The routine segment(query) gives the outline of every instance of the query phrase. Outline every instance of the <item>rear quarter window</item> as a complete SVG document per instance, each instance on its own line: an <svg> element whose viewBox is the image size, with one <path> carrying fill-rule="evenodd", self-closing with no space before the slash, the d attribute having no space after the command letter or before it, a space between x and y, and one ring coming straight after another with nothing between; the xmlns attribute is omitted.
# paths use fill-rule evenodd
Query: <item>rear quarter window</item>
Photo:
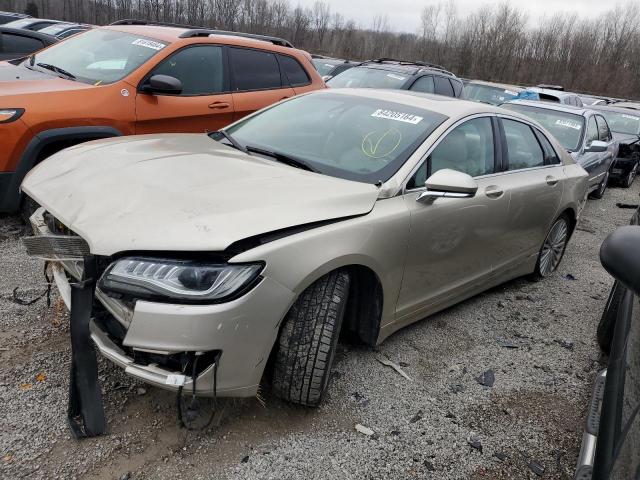
<svg viewBox="0 0 640 480"><path fill-rule="evenodd" d="M230 53L231 67L233 74L235 91L244 91L272 89L282 88L282 82L279 65L275 55L270 52L250 49L236 48L229 48Z"/></svg>
<svg viewBox="0 0 640 480"><path fill-rule="evenodd" d="M278 60L285 78L290 86L297 87L308 85L310 83L310 79L307 73L301 64L295 58L285 55L278 55Z"/></svg>
<svg viewBox="0 0 640 480"><path fill-rule="evenodd" d="M435 93L441 95L452 97L454 96L454 91L452 86L448 78L438 76L434 76L435 89Z"/></svg>

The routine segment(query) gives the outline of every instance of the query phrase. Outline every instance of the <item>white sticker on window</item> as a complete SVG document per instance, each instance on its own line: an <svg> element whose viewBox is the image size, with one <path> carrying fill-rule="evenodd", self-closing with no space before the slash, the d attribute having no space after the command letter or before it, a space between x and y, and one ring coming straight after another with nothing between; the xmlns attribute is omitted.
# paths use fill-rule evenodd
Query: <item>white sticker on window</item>
<svg viewBox="0 0 640 480"><path fill-rule="evenodd" d="M370 115L373 117L386 119L399 121L416 125L423 120L423 117L411 114L389 110L379 109Z"/></svg>
<svg viewBox="0 0 640 480"><path fill-rule="evenodd" d="M518 94L517 92L509 90L504 90L504 93L514 96L517 96Z"/></svg>
<svg viewBox="0 0 640 480"><path fill-rule="evenodd" d="M556 125L557 125L578 130L580 130L582 127L580 123L567 120L559 120L561 119L555 121Z"/></svg>
<svg viewBox="0 0 640 480"><path fill-rule="evenodd" d="M390 73L385 76L398 80L404 80L407 78L403 76Z"/></svg>
<svg viewBox="0 0 640 480"><path fill-rule="evenodd" d="M140 38L133 41L131 45L135 45L144 47L159 51L163 49L166 45L161 43L145 39L140 39Z"/></svg>
<svg viewBox="0 0 640 480"><path fill-rule="evenodd" d="M179 386L184 386L186 380L186 376L185 375L175 374L168 374L164 384L168 385Z"/></svg>
<svg viewBox="0 0 640 480"><path fill-rule="evenodd" d="M626 114L624 114L620 115L624 118L630 119L635 121L640 120L640 117L630 115Z"/></svg>

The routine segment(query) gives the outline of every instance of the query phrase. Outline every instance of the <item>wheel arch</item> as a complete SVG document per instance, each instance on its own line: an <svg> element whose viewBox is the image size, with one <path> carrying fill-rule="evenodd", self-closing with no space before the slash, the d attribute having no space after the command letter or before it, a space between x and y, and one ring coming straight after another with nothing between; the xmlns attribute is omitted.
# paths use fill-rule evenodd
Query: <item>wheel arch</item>
<svg viewBox="0 0 640 480"><path fill-rule="evenodd" d="M36 134L27 145L20 159L4 197L0 198L0 211L14 212L19 209L22 196L20 186L27 173L41 160L64 148L84 142L98 139L122 136L122 132L111 126L80 126L78 127L68 127L45 130Z"/></svg>

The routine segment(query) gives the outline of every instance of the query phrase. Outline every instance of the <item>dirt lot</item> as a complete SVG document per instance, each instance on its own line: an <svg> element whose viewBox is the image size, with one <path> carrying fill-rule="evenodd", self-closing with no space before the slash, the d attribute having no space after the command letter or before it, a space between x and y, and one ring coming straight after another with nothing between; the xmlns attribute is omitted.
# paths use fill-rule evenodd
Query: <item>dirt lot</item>
<svg viewBox="0 0 640 480"><path fill-rule="evenodd" d="M630 190L611 188L600 201L590 200L557 275L538 284L522 279L508 283L399 332L375 350L361 347L342 347L336 360L328 401L317 411L289 406L265 394L264 405L256 399L224 402L216 425L201 433L181 430L176 420L175 395L133 382L112 365L101 361L101 376L109 425L109 435L79 442L71 439L65 422L69 368L68 316L55 294L48 309L44 298L27 307L13 301L14 288L19 299L32 299L44 290L42 263L26 257L19 241L20 225L14 217L0 219L0 477L131 479L162 478L287 479L436 478L440 479L571 478L579 449L584 415L593 380L602 363L594 339L595 328L612 282L598 263L600 241L618 226L628 223L632 210L616 208L616 202L637 203L640 181ZM382 354L400 365L413 381L407 380L375 359ZM357 422L376 431L370 438L354 429ZM493 386L480 385L480 379L490 380L490 370L495 378Z"/></svg>

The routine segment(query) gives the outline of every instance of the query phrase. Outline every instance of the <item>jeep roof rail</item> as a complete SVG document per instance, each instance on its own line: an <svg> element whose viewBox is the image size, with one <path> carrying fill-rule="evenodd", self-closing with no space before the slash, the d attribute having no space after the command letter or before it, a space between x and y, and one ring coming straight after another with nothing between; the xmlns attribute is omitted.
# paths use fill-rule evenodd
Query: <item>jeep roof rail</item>
<svg viewBox="0 0 640 480"><path fill-rule="evenodd" d="M403 60L391 58L384 57L381 58L369 60L362 62L362 64L369 63L395 63L399 65L413 65L440 71L455 77L455 74L449 71L440 65L428 62L420 61Z"/></svg>
<svg viewBox="0 0 640 480"><path fill-rule="evenodd" d="M179 35L179 38L205 37L211 35L216 35L235 36L269 42L276 45L293 48L293 44L287 40L277 37L255 34L239 32L211 29L198 28L186 31Z"/></svg>
<svg viewBox="0 0 640 480"><path fill-rule="evenodd" d="M108 24L113 26L122 25L140 25L159 26L174 27L178 28L195 29L201 29L205 27L200 26L196 26L184 24L165 22L160 22L135 19L121 19Z"/></svg>

